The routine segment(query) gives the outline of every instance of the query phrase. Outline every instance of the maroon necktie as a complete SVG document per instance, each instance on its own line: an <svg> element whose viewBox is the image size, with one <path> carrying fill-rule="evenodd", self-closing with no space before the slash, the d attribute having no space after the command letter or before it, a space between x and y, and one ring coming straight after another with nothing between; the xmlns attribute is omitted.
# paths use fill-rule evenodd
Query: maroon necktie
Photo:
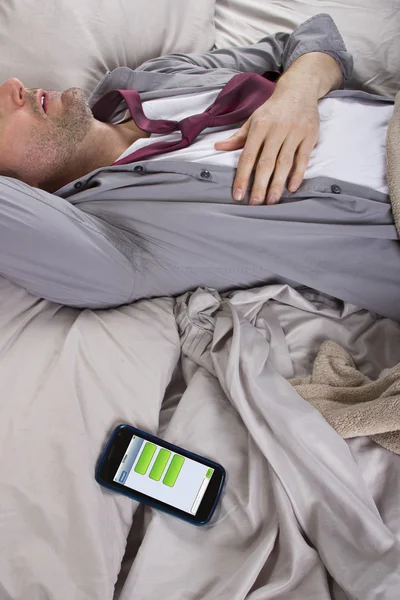
<svg viewBox="0 0 400 600"><path fill-rule="evenodd" d="M114 90L107 93L97 101L92 110L94 117L101 121L107 121L120 104L121 100L125 100L135 124L144 131L151 133L166 134L180 130L182 134L181 140L170 142L155 142L128 155L114 163L114 165L122 165L152 157L159 154L174 151L189 146L203 130L209 127L217 127L235 124L250 117L253 112L271 96L275 86L273 82L255 73L241 73L233 77L223 88L213 103L202 113L196 114L179 121L175 121L163 119L157 120L148 119L144 114L139 93L135 90Z"/></svg>

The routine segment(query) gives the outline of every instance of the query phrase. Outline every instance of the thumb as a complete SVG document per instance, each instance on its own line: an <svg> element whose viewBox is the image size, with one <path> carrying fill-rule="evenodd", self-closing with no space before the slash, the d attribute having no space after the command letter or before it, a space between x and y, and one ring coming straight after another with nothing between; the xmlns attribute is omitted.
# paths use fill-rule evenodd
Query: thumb
<svg viewBox="0 0 400 600"><path fill-rule="evenodd" d="M226 140L217 142L213 145L216 150L235 150L243 147L246 141L250 124L248 120L241 128Z"/></svg>

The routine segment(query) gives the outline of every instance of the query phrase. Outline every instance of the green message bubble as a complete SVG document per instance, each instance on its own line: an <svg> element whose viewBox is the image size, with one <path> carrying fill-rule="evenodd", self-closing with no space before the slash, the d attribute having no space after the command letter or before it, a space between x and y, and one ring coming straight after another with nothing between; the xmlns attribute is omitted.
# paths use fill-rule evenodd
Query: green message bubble
<svg viewBox="0 0 400 600"><path fill-rule="evenodd" d="M158 454L150 472L149 477L155 481L159 481L164 471L170 457L171 452L165 449L161 449Z"/></svg>
<svg viewBox="0 0 400 600"><path fill-rule="evenodd" d="M172 488L175 484L179 474L185 461L183 457L177 454L175 454L170 464L162 483Z"/></svg>
<svg viewBox="0 0 400 600"><path fill-rule="evenodd" d="M144 446L144 447L134 469L136 473L144 475L149 467L151 461L156 450L156 445L148 442Z"/></svg>

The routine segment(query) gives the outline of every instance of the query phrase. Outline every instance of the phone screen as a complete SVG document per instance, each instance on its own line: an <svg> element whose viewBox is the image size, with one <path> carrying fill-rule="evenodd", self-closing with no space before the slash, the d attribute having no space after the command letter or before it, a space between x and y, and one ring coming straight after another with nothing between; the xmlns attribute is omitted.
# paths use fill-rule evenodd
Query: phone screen
<svg viewBox="0 0 400 600"><path fill-rule="evenodd" d="M184 511L195 516L214 473L214 469L182 455L134 435L133 436L114 477L114 481L120 484Z"/></svg>

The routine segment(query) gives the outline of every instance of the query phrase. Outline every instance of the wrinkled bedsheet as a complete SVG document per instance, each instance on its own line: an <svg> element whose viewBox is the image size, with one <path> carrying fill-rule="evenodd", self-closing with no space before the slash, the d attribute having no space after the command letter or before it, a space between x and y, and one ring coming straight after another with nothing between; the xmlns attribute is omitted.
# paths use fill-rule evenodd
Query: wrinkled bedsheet
<svg viewBox="0 0 400 600"><path fill-rule="evenodd" d="M177 299L157 299L110 311L78 311L35 299L11 284L0 279L0 449L0 598L5 600L136 599L191 600L344 599L348 598L397 600L400 587L400 458L365 438L343 441L315 409L299 396L286 379L308 374L322 340L335 339L351 354L358 367L371 377L400 360L400 325L311 291L280 285L235 292L223 298L210 290L200 290ZM123 421L163 435L166 439L221 462L227 470L227 483L219 506L210 524L201 529L143 507L125 497L100 489L93 478L94 465L112 427Z"/></svg>
<svg viewBox="0 0 400 600"><path fill-rule="evenodd" d="M400 586L400 539L383 522L372 496L347 445L312 406L299 397L286 378L293 376L293 368L282 328L267 304L277 291L264 289L258 292L238 292L228 299L221 299L217 293L201 290L178 299L175 310L182 345L182 366L187 386L167 431L168 437L176 441L176 422L190 445L200 454L207 444L209 455L220 460L228 472L228 489L219 513L211 525L184 535L187 525L172 527L168 519L152 519L121 598L126 599L132 594L131 583L138 598L275 598L332 598L328 572L347 597L363 599L398 598ZM157 577L152 576L157 564Z"/></svg>

